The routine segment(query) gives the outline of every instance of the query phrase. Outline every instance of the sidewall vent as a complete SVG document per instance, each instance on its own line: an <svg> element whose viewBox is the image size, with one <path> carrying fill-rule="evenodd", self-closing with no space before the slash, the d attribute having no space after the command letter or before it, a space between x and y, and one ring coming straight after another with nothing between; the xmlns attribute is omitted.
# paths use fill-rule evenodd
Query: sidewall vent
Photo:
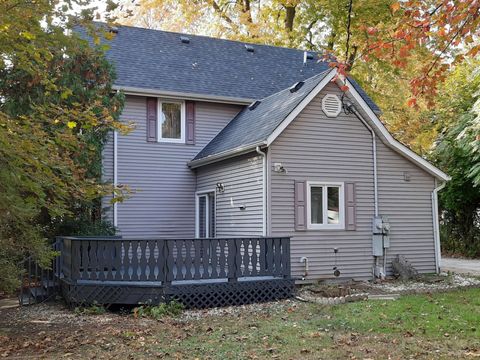
<svg viewBox="0 0 480 360"><path fill-rule="evenodd" d="M328 94L323 97L322 102L322 109L326 116L329 117L337 117L340 113L342 109L342 104L338 96L334 94Z"/></svg>

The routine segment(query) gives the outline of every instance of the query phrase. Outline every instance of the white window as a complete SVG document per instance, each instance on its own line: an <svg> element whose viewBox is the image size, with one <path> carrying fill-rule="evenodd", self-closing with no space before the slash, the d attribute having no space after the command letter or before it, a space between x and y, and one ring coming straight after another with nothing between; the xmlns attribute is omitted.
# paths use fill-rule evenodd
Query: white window
<svg viewBox="0 0 480 360"><path fill-rule="evenodd" d="M344 187L343 183L333 183L307 182L307 195L308 229L344 229Z"/></svg>
<svg viewBox="0 0 480 360"><path fill-rule="evenodd" d="M158 125L157 127L158 131L158 142L185 143L185 106L183 102L167 101L161 101L159 98L158 105L158 119L157 117Z"/></svg>

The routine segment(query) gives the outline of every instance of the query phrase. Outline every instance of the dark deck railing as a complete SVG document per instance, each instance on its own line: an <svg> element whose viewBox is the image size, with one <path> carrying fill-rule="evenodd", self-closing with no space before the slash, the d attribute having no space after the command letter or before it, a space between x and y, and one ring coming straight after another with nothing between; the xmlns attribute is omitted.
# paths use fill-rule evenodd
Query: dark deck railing
<svg viewBox="0 0 480 360"><path fill-rule="evenodd" d="M149 282L164 285L181 282L200 283L204 280L221 280L232 282L250 278L272 277L277 278L290 278L290 239L286 237L278 238L243 238L173 239L147 239L62 237L62 270L64 278L74 283L83 282Z"/></svg>

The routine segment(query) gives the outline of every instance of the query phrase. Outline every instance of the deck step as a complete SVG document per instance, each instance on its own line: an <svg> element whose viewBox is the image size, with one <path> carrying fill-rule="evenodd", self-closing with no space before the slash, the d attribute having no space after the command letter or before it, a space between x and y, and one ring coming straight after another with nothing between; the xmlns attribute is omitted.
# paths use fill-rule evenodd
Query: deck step
<svg viewBox="0 0 480 360"><path fill-rule="evenodd" d="M48 295L48 291L45 288L41 287L33 287L29 289L30 291L31 296L35 299L40 300L44 298L44 297Z"/></svg>
<svg viewBox="0 0 480 360"><path fill-rule="evenodd" d="M19 303L21 306L30 305L36 303L35 299L34 299L28 294L24 294L19 297Z"/></svg>

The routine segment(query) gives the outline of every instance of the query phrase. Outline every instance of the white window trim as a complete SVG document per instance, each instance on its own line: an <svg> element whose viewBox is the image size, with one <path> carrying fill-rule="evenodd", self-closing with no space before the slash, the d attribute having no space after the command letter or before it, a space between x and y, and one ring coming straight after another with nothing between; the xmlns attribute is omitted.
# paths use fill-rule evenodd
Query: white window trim
<svg viewBox="0 0 480 360"><path fill-rule="evenodd" d="M157 103L157 136L158 142L169 143L185 143L186 119L185 102L183 101L163 99L158 98ZM181 136L179 139L169 138L162 138L162 116L163 118L162 105L163 103L175 103L181 105Z"/></svg>
<svg viewBox="0 0 480 360"><path fill-rule="evenodd" d="M344 182L333 182L311 181L307 181L307 228L311 230L329 230L333 229L340 230L345 230L345 213L344 190ZM339 224L328 224L328 196L326 192L322 192L322 197L324 213L323 216L324 224L312 224L311 219L311 186L316 187L331 187L335 186L340 188L339 191Z"/></svg>
<svg viewBox="0 0 480 360"><path fill-rule="evenodd" d="M210 213L210 207L208 194L213 193L215 209L215 215L216 217L217 205L217 198L216 189L208 190L199 191L195 193L195 238L200 238L199 234L200 230L200 221L199 200L200 196L206 196L206 216L208 220ZM207 235L210 231L210 221L207 221L206 228ZM213 222L215 227L214 231L216 236L216 218Z"/></svg>

